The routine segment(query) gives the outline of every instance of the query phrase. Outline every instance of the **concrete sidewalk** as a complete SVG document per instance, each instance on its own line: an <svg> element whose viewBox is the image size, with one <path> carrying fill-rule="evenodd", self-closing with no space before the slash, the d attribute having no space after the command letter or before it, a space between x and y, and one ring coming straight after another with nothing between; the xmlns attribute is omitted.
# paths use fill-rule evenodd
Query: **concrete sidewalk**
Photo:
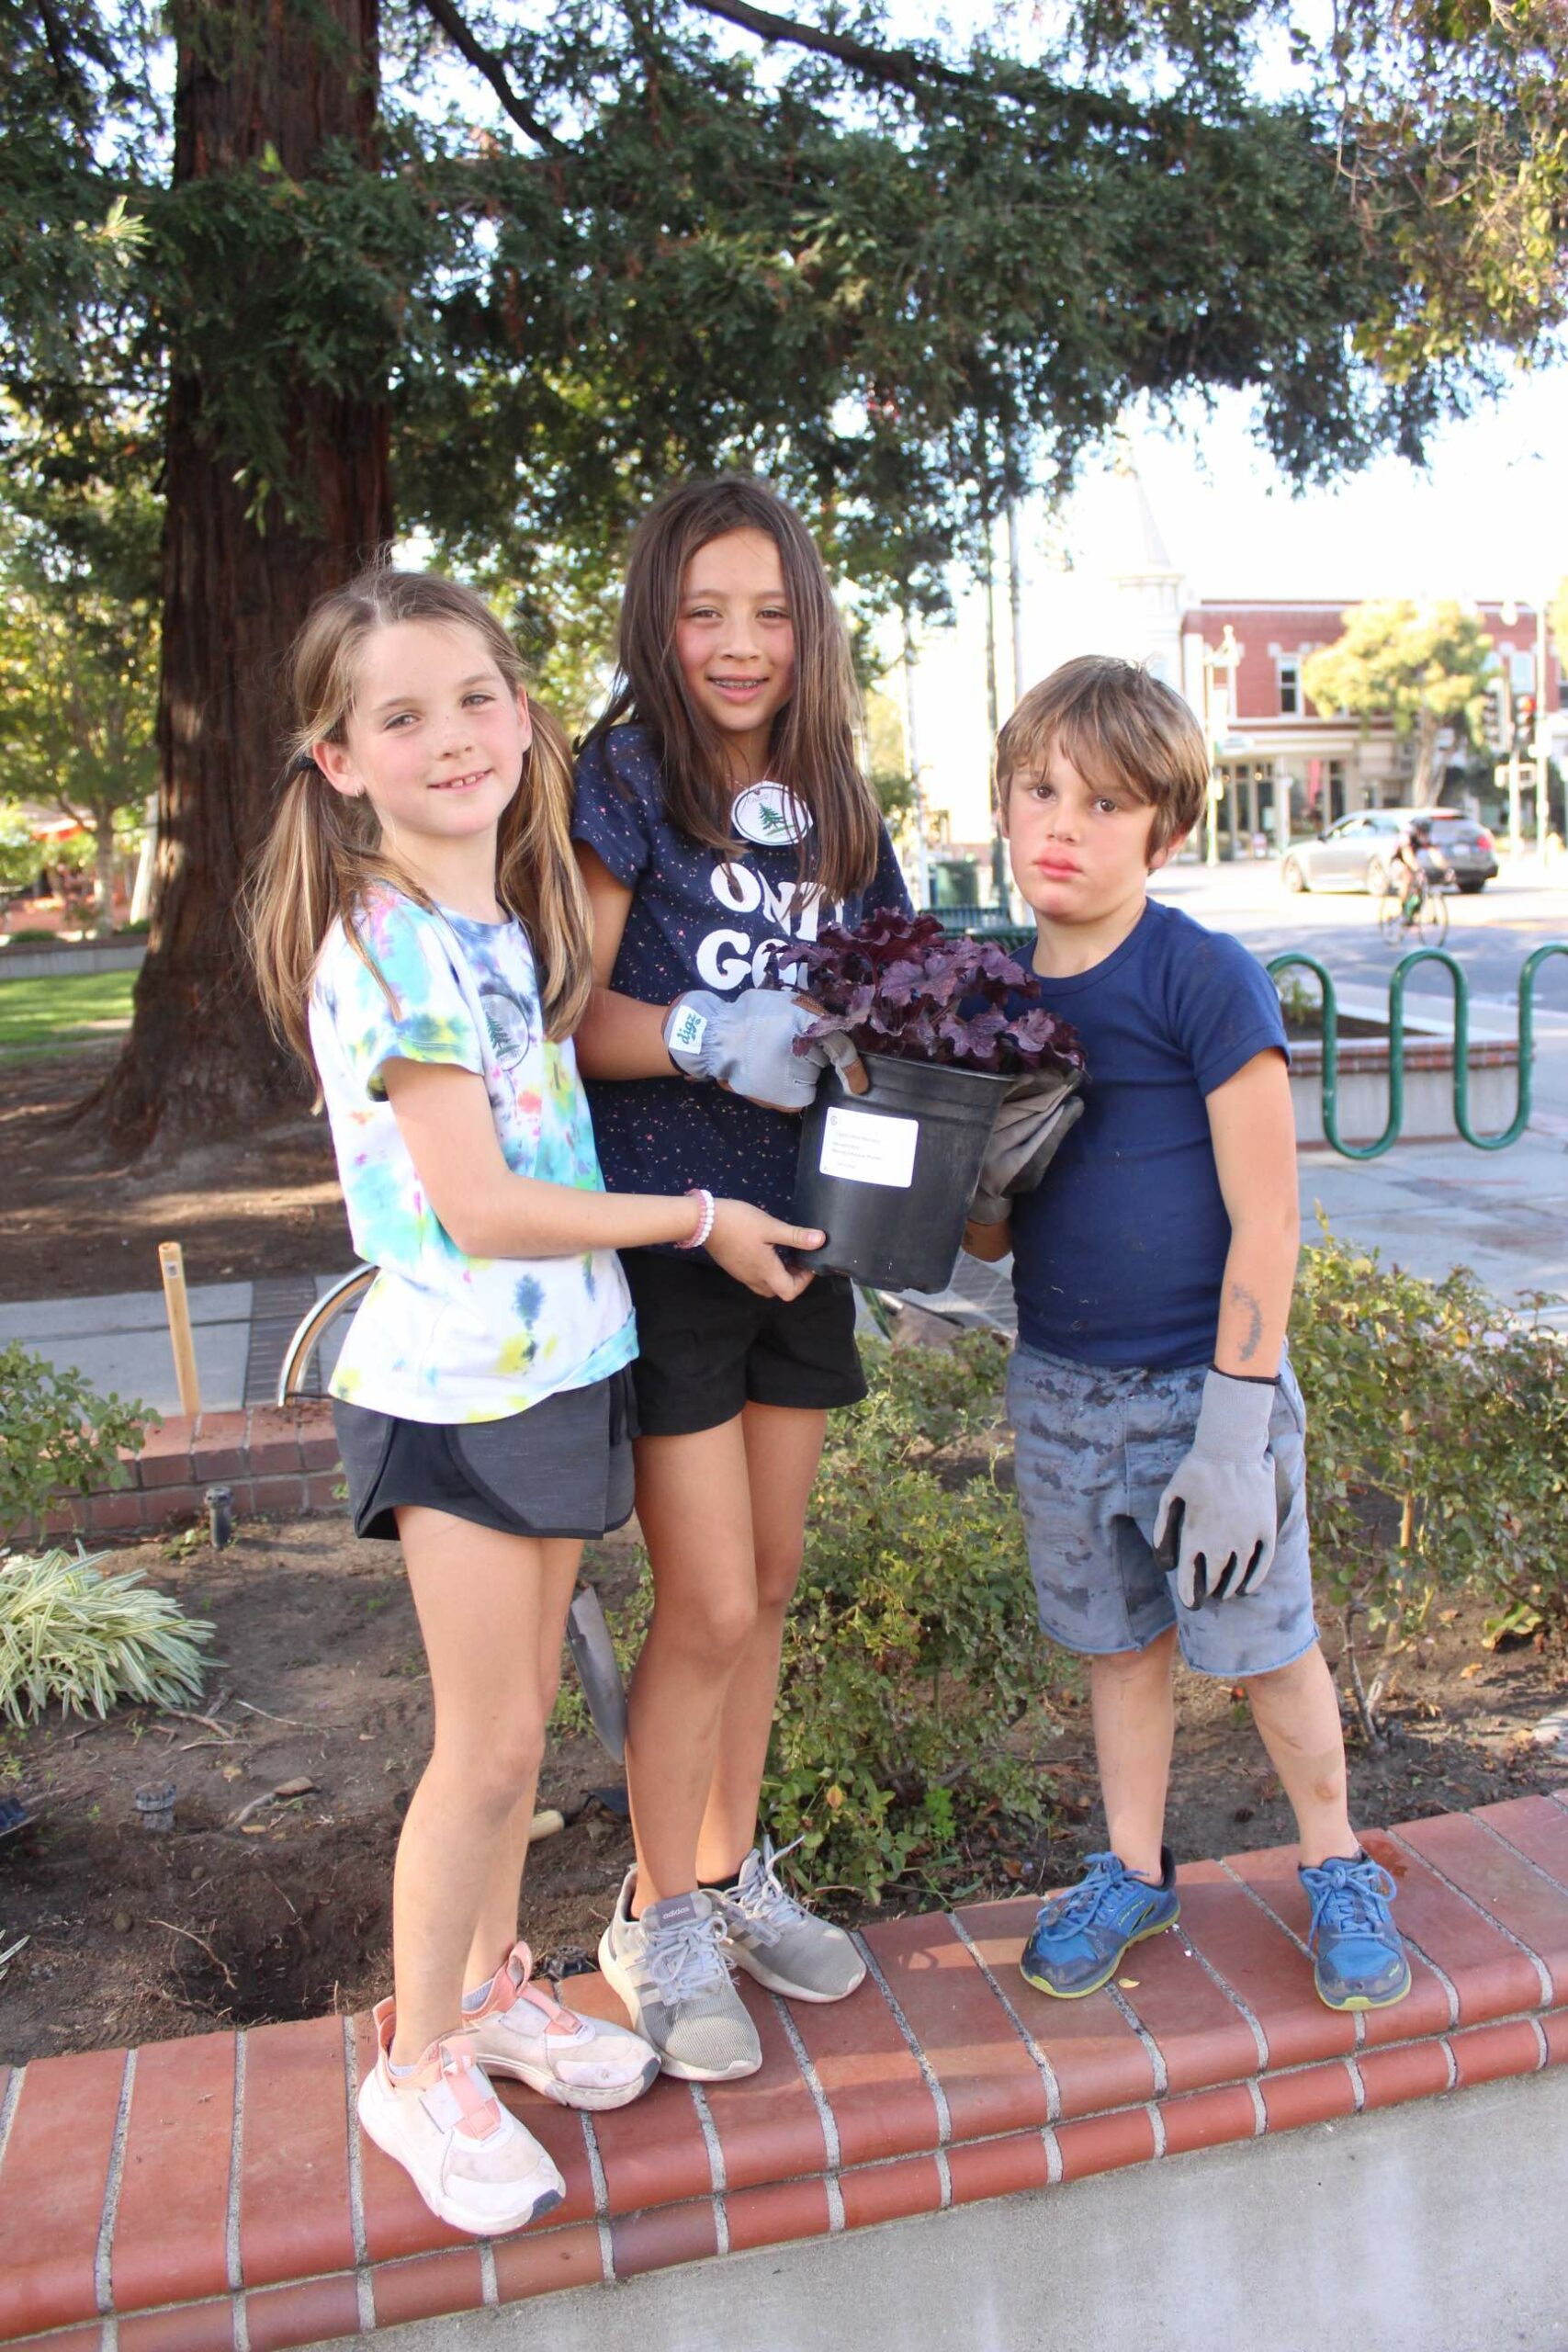
<svg viewBox="0 0 1568 2352"><path fill-rule="evenodd" d="M1335 1235L1434 1280L1462 1263L1502 1299L1538 1290L1568 1295L1568 1134L1541 1128L1505 1152L1487 1155L1456 1141L1399 1146L1377 1161L1356 1164L1321 1147L1299 1153L1303 1241L1318 1240L1320 1210ZM0 1304L0 1346L15 1339L58 1365L75 1365L95 1386L172 1413L180 1409L162 1294L157 1291L62 1301ZM189 1292L204 1410L229 1410L270 1400L284 1347L296 1324L344 1266L318 1276L197 1286ZM918 1306L1010 1329L1014 1321L1009 1270L961 1258L952 1290L938 1295L911 1295ZM1548 1319L1568 1326L1568 1304L1550 1310Z"/></svg>
<svg viewBox="0 0 1568 2352"><path fill-rule="evenodd" d="M75 1367L101 1395L112 1392L170 1415L181 1410L162 1289L74 1299L0 1304L0 1348L16 1340L58 1367ZM277 1372L288 1338L319 1295L348 1268L329 1274L191 1286L187 1292L203 1411L229 1411L272 1401Z"/></svg>

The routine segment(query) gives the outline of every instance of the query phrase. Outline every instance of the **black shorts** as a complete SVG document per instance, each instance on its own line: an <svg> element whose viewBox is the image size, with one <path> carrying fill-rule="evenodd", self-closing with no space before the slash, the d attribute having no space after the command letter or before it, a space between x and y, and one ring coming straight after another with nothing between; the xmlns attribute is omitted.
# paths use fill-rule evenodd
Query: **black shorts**
<svg viewBox="0 0 1568 2352"><path fill-rule="evenodd" d="M633 1508L633 1440L638 1430L629 1366L588 1385L555 1393L522 1413L486 1422L434 1424L389 1416L334 1399L333 1416L357 1535L396 1541L396 1507L424 1506L495 1531L538 1539L592 1540L626 1522Z"/></svg>
<svg viewBox="0 0 1568 2352"><path fill-rule="evenodd" d="M637 1313L640 1351L633 1366L640 1435L685 1435L728 1423L750 1402L802 1409L831 1408L859 1402L867 1391L854 1340L855 1306L851 1281L839 1273L819 1273L794 1301L760 1297L701 1253L676 1255L636 1249L620 1254Z"/></svg>

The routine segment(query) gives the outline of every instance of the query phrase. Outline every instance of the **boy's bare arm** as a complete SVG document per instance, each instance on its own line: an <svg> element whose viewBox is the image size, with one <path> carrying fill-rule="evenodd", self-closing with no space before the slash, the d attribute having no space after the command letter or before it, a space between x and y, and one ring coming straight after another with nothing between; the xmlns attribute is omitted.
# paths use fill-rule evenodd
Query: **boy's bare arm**
<svg viewBox="0 0 1568 2352"><path fill-rule="evenodd" d="M987 1262L994 1262L1007 1256L1011 1250L1010 1221L985 1224L971 1220L965 1224L962 1246L965 1253Z"/></svg>
<svg viewBox="0 0 1568 2352"><path fill-rule="evenodd" d="M1223 1283L1215 1354L1215 1368L1235 1377L1269 1378L1279 1371L1292 1292L1299 1247L1300 1221L1294 1127L1287 1067L1281 1053L1270 1048L1258 1055L1206 1099L1219 1182L1233 1231Z"/></svg>

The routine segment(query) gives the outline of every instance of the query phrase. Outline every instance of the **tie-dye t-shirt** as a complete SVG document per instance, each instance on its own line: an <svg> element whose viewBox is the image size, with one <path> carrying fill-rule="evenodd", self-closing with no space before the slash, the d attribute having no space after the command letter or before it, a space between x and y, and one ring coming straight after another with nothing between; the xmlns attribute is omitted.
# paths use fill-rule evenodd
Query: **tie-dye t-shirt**
<svg viewBox="0 0 1568 2352"><path fill-rule="evenodd" d="M482 1422L513 1415L557 1392L590 1385L636 1355L635 1318L617 1258L609 1250L534 1260L477 1260L458 1250L429 1204L385 1091L382 1071L389 1059L454 1065L483 1077L504 1162L515 1173L589 1191L604 1188L572 1043L545 1040L533 955L520 922L483 923L455 913L427 911L395 890L373 893L355 924L393 999L380 985L336 923L321 951L310 1012L310 1034L355 1250L380 1272L355 1318L330 1385L335 1397L380 1412L429 1423Z"/></svg>

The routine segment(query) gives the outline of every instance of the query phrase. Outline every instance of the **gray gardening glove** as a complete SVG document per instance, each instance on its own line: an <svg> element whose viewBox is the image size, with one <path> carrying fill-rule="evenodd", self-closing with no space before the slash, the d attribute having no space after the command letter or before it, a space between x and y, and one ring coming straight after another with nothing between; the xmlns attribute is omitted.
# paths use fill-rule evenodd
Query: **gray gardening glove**
<svg viewBox="0 0 1568 2352"><path fill-rule="evenodd" d="M704 990L686 990L671 1007L663 1025L664 1044L677 1068L688 1078L718 1082L753 1101L787 1112L804 1112L814 1101L820 1074L831 1061L848 1091L866 1092L870 1081L849 1035L840 1032L814 1041L797 1054L795 1043L821 1014L821 1008L776 989L749 989L732 1000Z"/></svg>
<svg viewBox="0 0 1568 2352"><path fill-rule="evenodd" d="M1066 1136L1085 1108L1079 1092L1082 1072L1054 1068L1018 1074L1005 1091L968 1212L969 1221L982 1225L998 1225L1009 1218L1012 1198L1034 1190Z"/></svg>
<svg viewBox="0 0 1568 2352"><path fill-rule="evenodd" d="M1179 1600L1188 1609L1256 1590L1267 1577L1276 1550L1279 1508L1274 1461L1269 1450L1269 1428L1278 1384L1272 1381L1235 1378L1212 1369L1206 1378L1193 1444L1162 1494L1153 1531L1154 1554L1167 1572L1175 1574Z"/></svg>

